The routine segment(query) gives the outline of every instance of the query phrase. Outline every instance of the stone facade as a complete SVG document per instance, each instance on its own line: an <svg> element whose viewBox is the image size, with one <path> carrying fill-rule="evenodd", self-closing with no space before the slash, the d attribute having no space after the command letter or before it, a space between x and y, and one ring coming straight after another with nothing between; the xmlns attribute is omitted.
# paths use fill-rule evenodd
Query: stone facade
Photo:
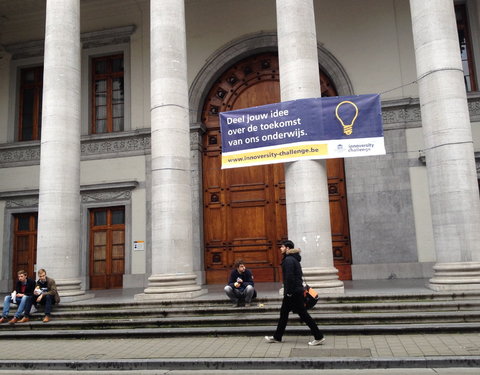
<svg viewBox="0 0 480 375"><path fill-rule="evenodd" d="M386 2L379 0L368 2L350 0L333 7L314 0L318 65L331 79L340 95L348 95L381 92L386 156L346 159L345 164L352 257L352 279L423 278L432 276L436 257L427 174L429 162L426 156L409 3L405 1ZM150 42L150 1L107 0L81 4L81 65L80 208L80 245L78 267L82 288L88 289L88 212L90 208L123 205L126 211L126 249L124 287L148 287L148 278L155 272L154 263L152 207L156 198L152 190L152 168ZM197 2L186 0L185 5L186 39L186 81L189 120L192 245L191 279L200 284L204 281L203 260L202 136L205 129L201 118L205 97L215 81L225 70L247 56L278 49L277 19L274 0L256 1ZM45 2L37 3L19 0L29 11L21 13L6 0L0 0L0 131L0 243L2 253L0 287L5 292L11 282L13 251L12 217L18 213L38 211L39 191L40 141L18 142L18 122L19 72L21 68L43 64L45 32ZM120 52L125 54L127 102L125 130L117 133L89 134L91 110L89 62L93 57ZM474 144L477 179L480 172L480 93L469 91L467 99ZM472 32L478 29L478 0L468 0ZM135 240L146 241L144 250L132 250ZM473 37L473 53L479 52L478 38ZM338 33L330 33L333 27L343 30ZM386 47L379 51L379 43Z"/></svg>

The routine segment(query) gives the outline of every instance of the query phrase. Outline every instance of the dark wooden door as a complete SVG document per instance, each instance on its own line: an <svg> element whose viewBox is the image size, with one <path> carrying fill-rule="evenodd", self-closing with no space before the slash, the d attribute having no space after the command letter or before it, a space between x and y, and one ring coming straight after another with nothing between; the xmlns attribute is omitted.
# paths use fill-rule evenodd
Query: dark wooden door
<svg viewBox="0 0 480 375"><path fill-rule="evenodd" d="M235 260L241 258L253 272L256 281L280 281L279 264L280 260L278 248L281 241L287 237L285 190L285 181L283 164L278 164L221 170L221 143L218 114L220 112L280 102L280 95L277 54L267 53L248 58L236 64L224 73L215 83L207 96L203 112L203 120L207 129L203 139L204 230L205 262L207 283L224 283ZM341 277L348 279L350 274L347 269L350 265L348 221L343 163L343 159L327 160L327 168L329 172L329 185L336 187L339 192L331 195L332 231L338 232L338 241L334 241L334 249L341 249L341 257L334 251L334 258L342 261ZM322 96L332 96L336 93L328 78L321 73ZM337 219L343 220L342 224L336 224ZM330 171L333 175L330 183Z"/></svg>
<svg viewBox="0 0 480 375"><path fill-rule="evenodd" d="M124 207L113 207L109 208L100 208L90 210L90 289L101 289L122 288L125 260L125 218Z"/></svg>
<svg viewBox="0 0 480 375"><path fill-rule="evenodd" d="M23 213L14 215L13 251L12 277L15 286L17 278L17 272L20 270L24 270L28 273L28 277L35 279L34 267L36 262L37 248L37 213Z"/></svg>

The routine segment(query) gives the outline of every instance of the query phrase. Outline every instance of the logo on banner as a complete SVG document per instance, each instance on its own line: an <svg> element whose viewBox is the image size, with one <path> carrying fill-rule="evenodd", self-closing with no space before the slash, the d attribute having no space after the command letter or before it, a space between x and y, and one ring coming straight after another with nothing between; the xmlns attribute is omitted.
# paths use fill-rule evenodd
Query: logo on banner
<svg viewBox="0 0 480 375"><path fill-rule="evenodd" d="M339 121L343 128L343 133L346 135L351 135L353 131L353 126L358 116L359 110L357 105L351 101L343 101L337 105L335 109L335 113L336 117ZM340 116L339 113L339 109L343 106ZM351 107L353 107L353 112L351 108Z"/></svg>

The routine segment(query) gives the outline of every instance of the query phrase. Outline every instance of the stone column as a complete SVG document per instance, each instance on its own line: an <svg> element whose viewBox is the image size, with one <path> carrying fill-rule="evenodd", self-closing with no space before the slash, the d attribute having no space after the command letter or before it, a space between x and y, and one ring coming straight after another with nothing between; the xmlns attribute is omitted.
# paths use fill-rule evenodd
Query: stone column
<svg viewBox="0 0 480 375"><path fill-rule="evenodd" d="M462 68L453 2L449 0L410 0L412 22L422 120L434 237L437 262L434 268L434 275L429 282L429 288L440 291L480 289L480 208L479 193L474 156L474 150Z"/></svg>
<svg viewBox="0 0 480 375"><path fill-rule="evenodd" d="M192 199L188 97L185 20L184 0L156 0L150 2L150 14L151 42L150 46L151 82L151 143L152 165L152 275L148 278L149 283L143 294L135 296L136 300L155 299L167 299L193 297L206 293L196 282L197 276L193 271L192 230Z"/></svg>
<svg viewBox="0 0 480 375"><path fill-rule="evenodd" d="M325 161L309 160L293 162L285 164L288 237L302 250L303 269L306 280L321 293L344 292L343 282L338 279L337 270L333 265L332 245L326 165ZM316 33L313 4L313 0L276 0L281 99L283 101L321 96Z"/></svg>
<svg viewBox="0 0 480 375"><path fill-rule="evenodd" d="M80 267L80 110L81 103L80 76L81 67L80 52L80 0L47 0L46 19L41 144L37 249L37 268L45 268L49 276L55 279L61 296L77 299L86 298L81 288Z"/></svg>

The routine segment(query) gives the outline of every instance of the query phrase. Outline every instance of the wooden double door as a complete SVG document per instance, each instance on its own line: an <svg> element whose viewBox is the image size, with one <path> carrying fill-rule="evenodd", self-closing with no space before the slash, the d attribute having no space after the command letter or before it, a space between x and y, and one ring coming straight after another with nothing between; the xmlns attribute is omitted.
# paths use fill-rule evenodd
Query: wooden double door
<svg viewBox="0 0 480 375"><path fill-rule="evenodd" d="M98 208L90 210L90 289L101 289L122 288L123 284L123 277L125 265L125 211L123 206L118 207Z"/></svg>
<svg viewBox="0 0 480 375"><path fill-rule="evenodd" d="M204 212L204 254L207 283L225 283L235 259L243 259L248 268L252 270L256 281L267 282L280 281L281 277L279 246L281 241L288 238L286 218L285 183L284 168L283 164L277 164L221 170L221 137L219 123L219 113L226 111L280 102L280 93L278 67L278 56L274 53L264 53L243 60L231 67L215 82L206 99L203 111L203 120L207 130L203 138L203 190ZM329 159L327 164L334 261L341 279L351 279L351 256L344 168L343 159ZM321 72L322 96L335 96L336 91L327 76Z"/></svg>
<svg viewBox="0 0 480 375"><path fill-rule="evenodd" d="M14 287L17 280L17 273L19 270L23 270L27 272L29 278L36 279L35 270L35 266L37 254L37 232L38 216L36 212L16 214L13 217L13 251L12 274L13 285Z"/></svg>

